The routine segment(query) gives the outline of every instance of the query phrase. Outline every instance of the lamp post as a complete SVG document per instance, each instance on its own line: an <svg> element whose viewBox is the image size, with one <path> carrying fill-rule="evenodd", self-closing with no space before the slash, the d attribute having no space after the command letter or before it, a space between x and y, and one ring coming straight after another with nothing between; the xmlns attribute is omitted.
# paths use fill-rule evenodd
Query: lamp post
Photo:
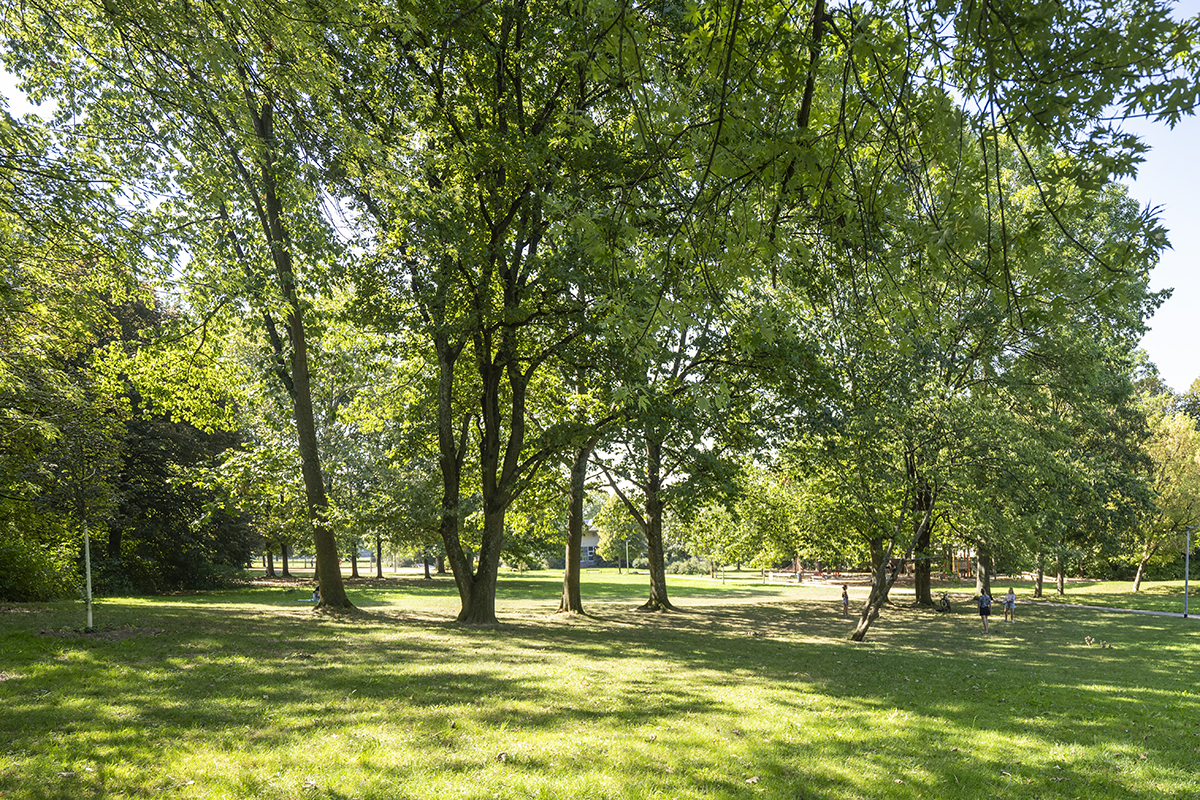
<svg viewBox="0 0 1200 800"><path fill-rule="evenodd" d="M1188 617L1190 565L1190 541L1191 531L1197 526L1187 526L1185 530L1185 579L1184 618Z"/></svg>

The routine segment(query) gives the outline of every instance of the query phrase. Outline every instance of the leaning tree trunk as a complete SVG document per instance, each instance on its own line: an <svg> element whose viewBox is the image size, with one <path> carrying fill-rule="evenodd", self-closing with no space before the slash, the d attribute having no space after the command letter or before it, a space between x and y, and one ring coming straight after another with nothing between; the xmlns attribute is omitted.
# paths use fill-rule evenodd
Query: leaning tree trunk
<svg viewBox="0 0 1200 800"><path fill-rule="evenodd" d="M563 587L558 613L583 613L580 586L580 564L582 552L581 542L584 524L584 509L587 467L593 450L598 440L595 436L575 453L571 468L569 494L568 535L566 547Z"/></svg>
<svg viewBox="0 0 1200 800"><path fill-rule="evenodd" d="M881 609L888 601L890 590L898 575L899 563L889 571L888 566L894 547L894 540L888 540L886 549L883 538L876 538L869 541L872 563L872 581L869 597L861 612L858 623L850 638L853 641L863 641L870 626L878 617Z"/></svg>
<svg viewBox="0 0 1200 800"><path fill-rule="evenodd" d="M1138 592L1143 578L1145 568L1149 561L1157 551L1157 547L1149 544L1144 548L1138 565L1132 587L1132 592Z"/></svg>
<svg viewBox="0 0 1200 800"><path fill-rule="evenodd" d="M662 529L661 470L661 456L662 444L651 437L647 437L647 474L644 518L647 541L650 581L650 598L638 609L644 611L672 611L677 610L670 602L667 590L665 566L665 552Z"/></svg>

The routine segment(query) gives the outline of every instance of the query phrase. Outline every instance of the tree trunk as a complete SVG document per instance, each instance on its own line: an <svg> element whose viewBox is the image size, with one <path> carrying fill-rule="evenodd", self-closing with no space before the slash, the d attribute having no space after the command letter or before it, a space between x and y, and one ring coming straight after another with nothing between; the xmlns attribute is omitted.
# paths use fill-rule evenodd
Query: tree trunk
<svg viewBox="0 0 1200 800"><path fill-rule="evenodd" d="M1035 589L1034 598L1043 598L1043 591L1045 559L1045 555L1043 551L1039 550L1036 557Z"/></svg>
<svg viewBox="0 0 1200 800"><path fill-rule="evenodd" d="M1144 549L1138 565L1132 587L1133 592L1138 592L1143 578L1145 568L1149 561L1157 551L1157 546L1152 546L1148 544Z"/></svg>
<svg viewBox="0 0 1200 800"><path fill-rule="evenodd" d="M376 550L376 578L383 579L382 554L382 537L378 533L375 538Z"/></svg>
<svg viewBox="0 0 1200 800"><path fill-rule="evenodd" d="M443 575L446 573L445 559L444 554L438 554L436 557L436 574Z"/></svg>
<svg viewBox="0 0 1200 800"><path fill-rule="evenodd" d="M1057 592L1060 597L1065 594L1065 557L1060 553L1057 559L1057 574L1056 578L1057 584Z"/></svg>
<svg viewBox="0 0 1200 800"><path fill-rule="evenodd" d="M647 541L650 581L650 598L638 609L642 611L671 611L676 610L669 600L667 589L665 567L665 552L662 534L661 463L661 443L648 434L647 439L647 475L644 518Z"/></svg>
<svg viewBox="0 0 1200 800"><path fill-rule="evenodd" d="M430 570L430 564L431 558L426 552L422 557L424 569L424 578L427 580L432 580L432 576Z"/></svg>
<svg viewBox="0 0 1200 800"><path fill-rule="evenodd" d="M584 525L584 505L585 499L587 466L598 439L593 437L575 453L570 474L568 529L562 593L558 613L583 613L581 598L580 583L581 542Z"/></svg>
<svg viewBox="0 0 1200 800"><path fill-rule="evenodd" d="M281 576L284 578L288 578L292 577L290 573L288 559L288 553L289 545L285 543L281 545Z"/></svg>
<svg viewBox="0 0 1200 800"><path fill-rule="evenodd" d="M302 302L296 290L292 248L285 221L284 205L277 190L275 159L276 142L273 121L273 106L269 99L259 107L254 103L247 104L263 151L260 162L261 188L250 186L251 191L261 194L264 211L264 233L268 242L278 285L287 310L285 325L290 345L288 356L289 373L282 365L283 350L273 323L268 320L268 332L279 363L277 371L291 397L308 514L312 530L321 591L318 606L342 609L353 608L346 595L338 560L336 542L327 520L328 502L322 475L316 431Z"/></svg>
<svg viewBox="0 0 1200 800"><path fill-rule="evenodd" d="M984 593L991 594L990 580L992 568L992 559L985 545L981 543L977 543L976 554L977 567L976 584L976 594L980 594Z"/></svg>
<svg viewBox="0 0 1200 800"><path fill-rule="evenodd" d="M872 582L869 597L860 614L860 618L850 638L854 641L862 642L870 626L878 617L881 609L888 601L890 590L896 579L898 572L898 564L889 572L888 567L894 547L894 541L889 539L885 549L883 537L869 540L872 562Z"/></svg>
<svg viewBox="0 0 1200 800"><path fill-rule="evenodd" d="M268 549L265 554L266 562L266 577L275 578L276 574L274 566L273 553Z"/></svg>
<svg viewBox="0 0 1200 800"><path fill-rule="evenodd" d="M920 479L913 501L914 523L916 527L913 565L915 597L917 604L932 607L933 603L931 582L932 562L930 550L933 524L933 508L937 495L924 479Z"/></svg>
<svg viewBox="0 0 1200 800"><path fill-rule="evenodd" d="M473 573L470 560L463 548L459 534L460 494L461 476L471 417L465 414L458 431L454 427L453 391L455 363L462 349L462 344L452 345L444 332L439 330L433 335L439 363L438 412L439 463L443 479L443 490L440 529L445 555L449 559L460 601L459 621L483 624L495 623L494 597L486 598L475 588L481 576L485 587L489 581L489 575L484 574L478 577ZM490 517L485 508L485 545ZM439 555L439 574L444 572L443 557ZM495 575L491 575L490 584L494 594ZM485 562L481 558L481 573Z"/></svg>
<svg viewBox="0 0 1200 800"><path fill-rule="evenodd" d="M360 577L358 563L358 544L357 541L350 546L348 554L351 562L351 577L356 579Z"/></svg>
<svg viewBox="0 0 1200 800"><path fill-rule="evenodd" d="M456 621L461 623L479 625L490 625L498 622L495 612L495 598L499 564L503 541L503 529L505 517L505 508L485 510L483 534L475 572L471 573L468 561L463 564L466 575L467 596L462 599L462 607ZM452 557L457 582L458 576L458 564Z"/></svg>

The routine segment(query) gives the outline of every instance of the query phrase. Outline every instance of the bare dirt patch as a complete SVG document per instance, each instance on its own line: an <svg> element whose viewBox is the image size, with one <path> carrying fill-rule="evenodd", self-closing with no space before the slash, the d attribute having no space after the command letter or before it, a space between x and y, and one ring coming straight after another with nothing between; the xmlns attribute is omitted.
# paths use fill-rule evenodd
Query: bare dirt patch
<svg viewBox="0 0 1200 800"><path fill-rule="evenodd" d="M102 628L87 632L81 629L42 630L38 633L43 636L67 639L93 639L109 641L118 641L138 636L154 636L163 632L162 628L142 628L130 626L118 626L110 628Z"/></svg>

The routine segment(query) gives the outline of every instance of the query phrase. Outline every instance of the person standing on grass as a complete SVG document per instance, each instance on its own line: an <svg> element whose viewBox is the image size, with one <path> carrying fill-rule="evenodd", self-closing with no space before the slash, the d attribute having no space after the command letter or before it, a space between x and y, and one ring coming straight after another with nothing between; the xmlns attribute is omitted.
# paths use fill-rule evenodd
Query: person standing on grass
<svg viewBox="0 0 1200 800"><path fill-rule="evenodd" d="M1005 621L1015 621L1015 601L1016 599L1014 589L1010 587L1004 598L1004 603Z"/></svg>
<svg viewBox="0 0 1200 800"><path fill-rule="evenodd" d="M842 584L842 601L843 617L849 617L849 609L848 586L847 584Z"/></svg>
<svg viewBox="0 0 1200 800"><path fill-rule="evenodd" d="M977 602L983 625L983 632L987 634L992 598L986 591L981 590L981 594L977 597Z"/></svg>

